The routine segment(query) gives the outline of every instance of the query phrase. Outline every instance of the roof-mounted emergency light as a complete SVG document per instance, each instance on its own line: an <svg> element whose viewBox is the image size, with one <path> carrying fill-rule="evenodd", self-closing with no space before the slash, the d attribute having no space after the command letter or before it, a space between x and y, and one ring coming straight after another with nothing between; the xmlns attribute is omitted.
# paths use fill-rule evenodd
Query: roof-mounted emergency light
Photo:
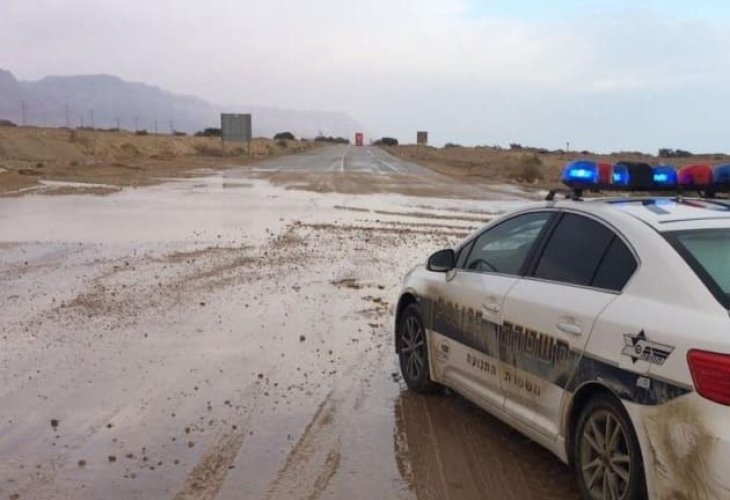
<svg viewBox="0 0 730 500"><path fill-rule="evenodd" d="M642 162L620 161L612 165L608 163L600 163L589 160L576 160L567 164L563 171L562 182L572 189L570 196L578 200L584 190L595 191L646 191L663 192L672 191L676 192L697 191L701 197L714 197L718 192L730 193L730 164L719 165L715 167L705 164L697 164L689 165L677 170L672 165L661 165L654 167ZM547 199L553 199L556 191L551 191Z"/></svg>
<svg viewBox="0 0 730 500"><path fill-rule="evenodd" d="M714 179L712 167L710 165L702 164L697 164L693 165L688 165L680 169L678 173L678 183L683 186L704 186L712 184Z"/></svg>

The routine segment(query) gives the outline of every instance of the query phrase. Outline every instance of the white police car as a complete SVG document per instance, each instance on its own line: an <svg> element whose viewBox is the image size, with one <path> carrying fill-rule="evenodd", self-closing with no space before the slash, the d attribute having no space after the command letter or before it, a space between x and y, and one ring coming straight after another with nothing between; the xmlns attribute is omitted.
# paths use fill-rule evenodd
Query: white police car
<svg viewBox="0 0 730 500"><path fill-rule="evenodd" d="M404 379L411 390L432 391L442 385L450 387L533 439L573 466L583 497L593 499L675 498L680 499L730 499L730 211L730 203L711 196L730 187L730 166L695 165L678 170L624 162L608 165L582 161L567 165L563 179L572 189L570 199L556 201L552 193L544 203L509 214L483 228L454 249L441 250L407 274L396 312L396 346ZM635 197L580 200L581 191L595 189L701 191L704 197Z"/></svg>

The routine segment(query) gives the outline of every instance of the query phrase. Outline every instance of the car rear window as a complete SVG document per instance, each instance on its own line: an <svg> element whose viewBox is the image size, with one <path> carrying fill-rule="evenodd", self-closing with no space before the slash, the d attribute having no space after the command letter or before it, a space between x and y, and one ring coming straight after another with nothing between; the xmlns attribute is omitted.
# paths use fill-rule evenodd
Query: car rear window
<svg viewBox="0 0 730 500"><path fill-rule="evenodd" d="M705 229L701 230L676 231L666 236L697 274L726 308L730 303L730 229Z"/></svg>

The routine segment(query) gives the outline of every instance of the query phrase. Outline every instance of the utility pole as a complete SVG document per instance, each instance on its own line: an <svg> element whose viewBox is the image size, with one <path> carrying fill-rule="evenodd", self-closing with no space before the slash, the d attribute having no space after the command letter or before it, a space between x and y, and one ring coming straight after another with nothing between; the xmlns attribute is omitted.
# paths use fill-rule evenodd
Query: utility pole
<svg viewBox="0 0 730 500"><path fill-rule="evenodd" d="M120 119L118 116L116 119L116 130L119 131L120 129Z"/></svg>
<svg viewBox="0 0 730 500"><path fill-rule="evenodd" d="M65 118L66 128L70 128L71 124L70 125L70 120L69 107L67 102L65 105Z"/></svg>
<svg viewBox="0 0 730 500"><path fill-rule="evenodd" d="M82 113L80 116L79 114L80 122L80 126L82 130L84 127L84 116Z"/></svg>
<svg viewBox="0 0 730 500"><path fill-rule="evenodd" d="M138 124L139 118L140 117L136 116L134 118L134 129L135 133L138 132Z"/></svg>
<svg viewBox="0 0 730 500"><path fill-rule="evenodd" d="M154 122L154 132L156 136L158 133L158 122L156 119Z"/></svg>
<svg viewBox="0 0 730 500"><path fill-rule="evenodd" d="M95 128L94 123L94 110L92 109L89 110L90 116L90 125L93 130Z"/></svg>
<svg viewBox="0 0 730 500"><path fill-rule="evenodd" d="M26 101L24 100L21 101L22 115L22 126L26 126L26 107L27 109Z"/></svg>
<svg viewBox="0 0 730 500"><path fill-rule="evenodd" d="M172 118L169 123L170 123L170 134L173 135L174 135L174 124Z"/></svg>

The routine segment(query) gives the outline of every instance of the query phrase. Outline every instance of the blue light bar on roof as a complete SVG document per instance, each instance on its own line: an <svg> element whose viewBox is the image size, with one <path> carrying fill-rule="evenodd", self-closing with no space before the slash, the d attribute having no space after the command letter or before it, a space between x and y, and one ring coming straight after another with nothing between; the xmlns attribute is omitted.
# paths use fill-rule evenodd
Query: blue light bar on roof
<svg viewBox="0 0 730 500"><path fill-rule="evenodd" d="M660 165L653 168L653 181L656 186L667 187L676 186L678 181L677 178L677 172L673 166L669 165Z"/></svg>
<svg viewBox="0 0 730 500"><path fill-rule="evenodd" d="M652 167L648 163L629 161L619 161L614 166L614 184L627 187L633 190L641 189L646 190L654 187Z"/></svg>
<svg viewBox="0 0 730 500"><path fill-rule="evenodd" d="M714 168L714 179L715 183L722 184L730 184L730 164L722 164L724 165L719 165Z"/></svg>
<svg viewBox="0 0 730 500"><path fill-rule="evenodd" d="M629 169L626 165L618 164L614 165L613 169L612 178L612 184L622 186L628 186L630 182L630 176Z"/></svg>
<svg viewBox="0 0 730 500"><path fill-rule="evenodd" d="M661 165L654 167L647 163L632 161L619 161L613 165L587 160L577 160L567 164L563 171L562 182L572 189L572 199L579 199L584 190L595 192L602 190L611 191L674 191L678 193L685 191L697 191L700 197L712 198L721 193L730 195L730 163L714 166L707 164L691 164L678 169L671 165ZM552 190L546 199L553 200L557 190Z"/></svg>
<svg viewBox="0 0 730 500"><path fill-rule="evenodd" d="M588 185L593 184L597 184L599 180L599 168L597 163L592 161L578 160L567 164L563 172L562 181L567 184L584 184Z"/></svg>

